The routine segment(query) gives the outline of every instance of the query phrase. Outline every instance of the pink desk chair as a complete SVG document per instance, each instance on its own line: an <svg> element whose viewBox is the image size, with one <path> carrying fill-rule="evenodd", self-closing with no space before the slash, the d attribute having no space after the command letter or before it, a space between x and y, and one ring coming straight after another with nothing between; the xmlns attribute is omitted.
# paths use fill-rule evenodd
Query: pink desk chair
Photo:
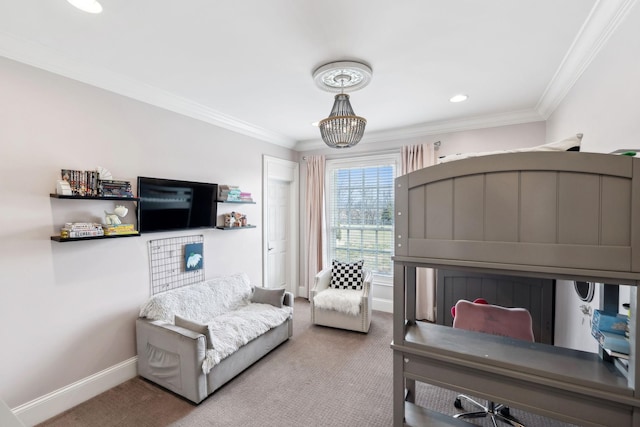
<svg viewBox="0 0 640 427"><path fill-rule="evenodd" d="M525 308L507 308L488 304L483 300L479 299L473 302L465 300L459 300L451 311L454 318L453 327L478 332L486 333L524 340L531 342L535 341L532 326L532 319L530 313ZM496 404L489 400L486 406L465 395L458 395L454 404L456 408L462 409L462 399L481 409L475 412L467 412L454 415L455 418L470 418L491 417L493 425L497 427L496 419L516 427L525 427L510 415L509 408L502 404Z"/></svg>

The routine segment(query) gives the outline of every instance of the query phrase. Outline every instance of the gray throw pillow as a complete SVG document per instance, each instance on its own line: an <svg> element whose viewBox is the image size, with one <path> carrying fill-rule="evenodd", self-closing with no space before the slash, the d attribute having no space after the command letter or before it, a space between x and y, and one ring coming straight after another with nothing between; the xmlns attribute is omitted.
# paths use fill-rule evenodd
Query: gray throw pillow
<svg viewBox="0 0 640 427"><path fill-rule="evenodd" d="M174 318L174 322L175 326L183 327L197 333L203 334L207 339L207 349L212 349L213 348L209 333L209 329L208 325L199 323L182 317L175 314Z"/></svg>
<svg viewBox="0 0 640 427"><path fill-rule="evenodd" d="M271 289L260 287L256 287L250 300L255 303L259 303L270 304L274 306L279 308L283 307L283 304L285 289Z"/></svg>

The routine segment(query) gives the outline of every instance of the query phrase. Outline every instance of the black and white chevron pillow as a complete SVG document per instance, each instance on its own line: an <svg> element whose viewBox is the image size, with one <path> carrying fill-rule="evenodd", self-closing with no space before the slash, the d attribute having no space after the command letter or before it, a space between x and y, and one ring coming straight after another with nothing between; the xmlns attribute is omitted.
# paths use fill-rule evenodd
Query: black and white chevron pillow
<svg viewBox="0 0 640 427"><path fill-rule="evenodd" d="M364 260L360 260L352 263L344 263L334 259L332 262L332 270L330 287L336 289L346 289L361 290L363 287L363 264Z"/></svg>

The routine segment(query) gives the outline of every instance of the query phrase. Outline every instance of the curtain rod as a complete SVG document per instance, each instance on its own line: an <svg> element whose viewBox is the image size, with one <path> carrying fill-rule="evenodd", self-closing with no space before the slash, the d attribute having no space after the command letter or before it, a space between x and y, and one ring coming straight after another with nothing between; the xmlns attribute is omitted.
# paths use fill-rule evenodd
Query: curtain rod
<svg viewBox="0 0 640 427"><path fill-rule="evenodd" d="M396 148L371 151L364 153L356 153L356 154L361 154L362 156L386 154L392 154L397 153L401 150L401 146ZM350 156L347 152L342 154L329 154L324 157L329 160L334 159L349 157ZM441 145L441 141L437 141L432 143L435 151L439 150ZM302 156L302 160L306 160L308 156Z"/></svg>

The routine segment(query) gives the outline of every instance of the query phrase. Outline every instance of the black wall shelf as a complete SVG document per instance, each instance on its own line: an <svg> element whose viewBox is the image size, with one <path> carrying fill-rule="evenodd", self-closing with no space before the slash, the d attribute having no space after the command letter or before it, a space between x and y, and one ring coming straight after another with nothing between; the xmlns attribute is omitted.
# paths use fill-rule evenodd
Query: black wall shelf
<svg viewBox="0 0 640 427"><path fill-rule="evenodd" d="M54 193L50 193L51 198L71 200L94 200L92 201L100 200L123 201L129 201L133 202L140 201L138 197L105 196L90 196L68 195L62 195ZM93 236L82 237L64 238L60 236L52 236L49 238L53 241L62 243L78 241L82 241L104 239L126 237L140 237L139 231L134 233L113 235Z"/></svg>
<svg viewBox="0 0 640 427"><path fill-rule="evenodd" d="M256 226L254 225L246 225L248 226L232 227L224 227L218 226L215 228L222 230L235 230L252 228L256 228Z"/></svg>
<svg viewBox="0 0 640 427"><path fill-rule="evenodd" d="M218 203L222 203L237 204L256 204L256 202L254 201L233 201L217 200Z"/></svg>
<svg viewBox="0 0 640 427"><path fill-rule="evenodd" d="M89 200L100 200L131 201L139 201L139 197L130 197L108 196L89 196L67 195L62 195L50 193L50 198L66 199Z"/></svg>
<svg viewBox="0 0 640 427"><path fill-rule="evenodd" d="M51 236L51 240L57 242L63 243L77 241L97 240L100 239L121 238L122 237L139 237L141 233L134 233L130 234L111 235L95 236L84 237L74 238L63 238L59 236Z"/></svg>

